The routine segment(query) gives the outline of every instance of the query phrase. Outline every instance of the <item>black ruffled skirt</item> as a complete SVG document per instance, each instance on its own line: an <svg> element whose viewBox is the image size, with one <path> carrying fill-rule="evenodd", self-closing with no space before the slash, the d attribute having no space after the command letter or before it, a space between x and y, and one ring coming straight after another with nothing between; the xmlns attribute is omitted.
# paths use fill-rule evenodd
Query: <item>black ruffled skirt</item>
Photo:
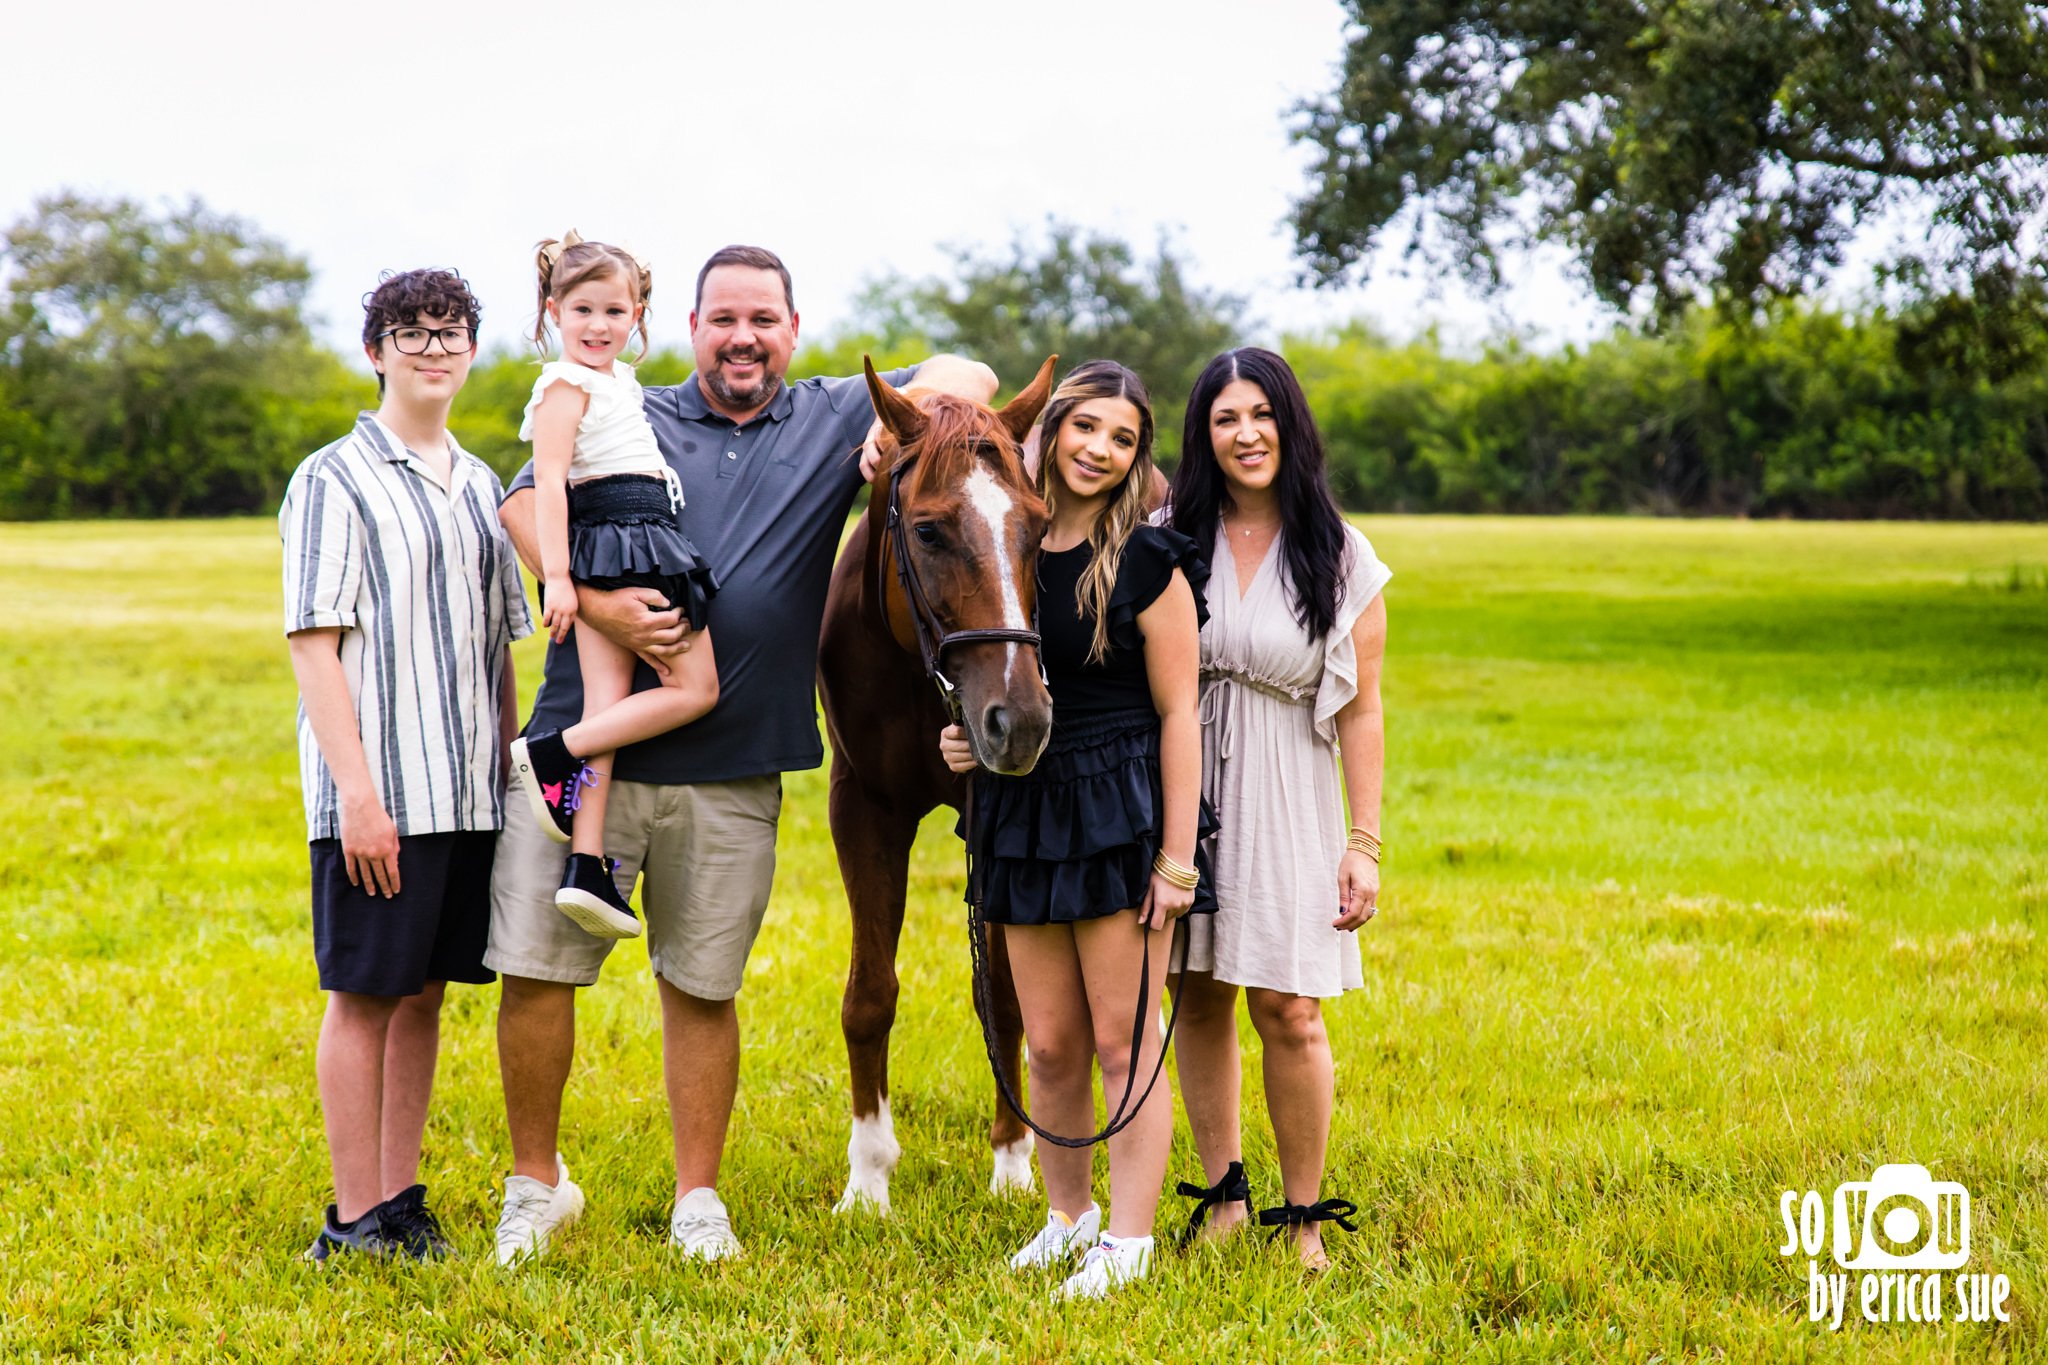
<svg viewBox="0 0 2048 1365"><path fill-rule="evenodd" d="M1056 728L1047 749L1031 773L1016 777L975 773L968 899L980 901L985 919L992 923L1034 925L1101 918L1143 903L1162 838L1163 804L1159 751L1160 725L1156 712L1149 708L1083 716ZM1213 913L1217 907L1206 843L1220 825L1206 800L1199 809L1196 866L1202 878L1190 913Z"/></svg>
<svg viewBox="0 0 2048 1365"><path fill-rule="evenodd" d="M708 608L719 587L714 573L679 528L666 480L640 475L616 475L589 480L569 488L570 576L577 582L605 590L640 586L662 592L696 629L708 626Z"/></svg>

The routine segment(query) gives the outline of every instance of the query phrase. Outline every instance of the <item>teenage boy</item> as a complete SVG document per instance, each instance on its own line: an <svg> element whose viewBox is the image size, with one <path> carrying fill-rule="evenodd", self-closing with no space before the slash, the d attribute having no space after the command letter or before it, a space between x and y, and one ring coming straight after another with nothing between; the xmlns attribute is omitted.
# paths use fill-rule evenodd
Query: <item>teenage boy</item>
<svg viewBox="0 0 2048 1365"><path fill-rule="evenodd" d="M472 364L480 308L464 280L450 271L418 270L389 277L367 298L363 345L379 378L380 408L360 415L353 432L309 457L293 476L280 513L286 634L301 698L297 727L310 853L314 950L326 1006L315 1060L336 1196L307 1258L319 1262L343 1252L439 1257L449 1246L417 1180L446 982L484 983L491 869L504 814L505 750L516 730L516 693L509 644L532 631L513 551L496 519L501 481L447 433L447 416Z"/></svg>

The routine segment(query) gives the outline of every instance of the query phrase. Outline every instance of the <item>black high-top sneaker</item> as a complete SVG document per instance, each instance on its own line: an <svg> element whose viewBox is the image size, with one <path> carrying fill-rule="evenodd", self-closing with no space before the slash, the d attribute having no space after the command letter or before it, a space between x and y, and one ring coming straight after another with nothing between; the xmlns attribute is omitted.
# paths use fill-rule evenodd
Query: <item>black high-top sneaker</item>
<svg viewBox="0 0 2048 1365"><path fill-rule="evenodd" d="M568 861L560 888L554 897L557 907L593 936L615 939L637 937L643 930L626 898L620 895L614 877L617 863L611 858L573 852Z"/></svg>
<svg viewBox="0 0 2048 1365"><path fill-rule="evenodd" d="M596 785L597 775L567 751L559 730L546 730L515 739L510 746L512 773L525 793L533 815L548 838L558 843L570 842L574 815L581 803L582 788Z"/></svg>
<svg viewBox="0 0 2048 1365"><path fill-rule="evenodd" d="M392 1240L406 1254L416 1260L434 1260L450 1255L453 1250L436 1217L427 1206L425 1184L415 1184L376 1207L376 1212L386 1237Z"/></svg>
<svg viewBox="0 0 2048 1365"><path fill-rule="evenodd" d="M380 1215L383 1205L374 1207L352 1222L344 1225L339 1223L337 1207L331 1203L326 1208L321 1231L312 1245L303 1255L303 1259L322 1266L332 1258L345 1255L385 1256L397 1248L397 1240L384 1229Z"/></svg>

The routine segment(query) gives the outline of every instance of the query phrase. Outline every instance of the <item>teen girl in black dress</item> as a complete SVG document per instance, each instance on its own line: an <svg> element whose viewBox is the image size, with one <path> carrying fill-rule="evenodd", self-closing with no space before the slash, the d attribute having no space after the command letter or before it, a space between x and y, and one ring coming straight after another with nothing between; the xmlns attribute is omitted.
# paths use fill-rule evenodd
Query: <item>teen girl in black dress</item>
<svg viewBox="0 0 2048 1365"><path fill-rule="evenodd" d="M1100 1061L1109 1111L1119 1112L1126 1082L1143 1093L1162 1044L1156 1026L1139 1028L1133 1069L1133 1021L1141 1002L1162 999L1175 920L1190 911L1214 911L1213 892L1197 871L1201 768L1198 704L1199 636L1207 567L1188 537L1145 523L1154 424L1145 389L1133 373L1110 361L1078 367L1054 392L1039 428L1037 487L1051 514L1038 568L1040 629L1054 710L1049 746L1031 774L1016 778L977 772L970 852L984 917L1003 931L1029 1048L1032 1118L1053 1133L1084 1134L1094 1129L1092 1066ZM1091 1148L1036 1144L1050 1206L1044 1227L1011 1258L1015 1269L1030 1270L1083 1260L1061 1289L1064 1297L1098 1297L1148 1272L1171 1135L1171 1099L1163 1076L1126 1127L1109 1139L1110 1209L1106 1223L1091 1194ZM953 726L942 737L942 752L956 772L975 768L964 734Z"/></svg>

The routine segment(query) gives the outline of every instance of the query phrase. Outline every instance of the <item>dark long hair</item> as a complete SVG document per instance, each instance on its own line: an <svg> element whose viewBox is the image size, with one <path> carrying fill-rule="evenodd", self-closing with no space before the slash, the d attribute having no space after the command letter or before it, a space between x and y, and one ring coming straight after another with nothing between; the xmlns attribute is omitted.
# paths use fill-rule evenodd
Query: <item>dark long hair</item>
<svg viewBox="0 0 2048 1365"><path fill-rule="evenodd" d="M1187 404L1180 462L1170 485L1169 506L1173 528L1195 540L1205 554L1213 548L1222 514L1234 506L1216 456L1210 430L1210 415L1220 391L1240 378L1259 386L1273 410L1280 444L1276 494L1280 511L1282 548L1293 592L1295 617L1312 638L1322 638L1333 628L1344 592L1345 524L1328 484L1323 446L1301 386L1285 360L1271 351L1247 346L1218 355L1199 375Z"/></svg>

